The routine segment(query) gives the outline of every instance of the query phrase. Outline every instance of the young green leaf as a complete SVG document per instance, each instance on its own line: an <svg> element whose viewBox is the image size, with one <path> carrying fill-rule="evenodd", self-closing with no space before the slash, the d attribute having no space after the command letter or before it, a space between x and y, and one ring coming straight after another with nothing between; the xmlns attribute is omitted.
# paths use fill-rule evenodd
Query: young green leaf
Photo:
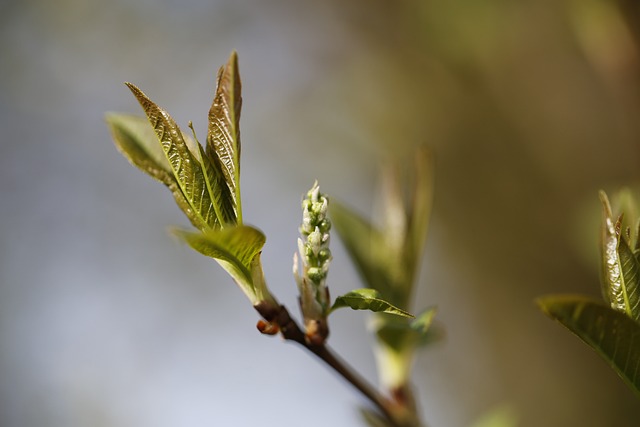
<svg viewBox="0 0 640 427"><path fill-rule="evenodd" d="M624 312L636 321L640 321L640 263L634 254L626 237L621 233L622 216L614 222L610 205L605 192L600 192L600 196L603 206L602 247L603 283L603 293L606 299L614 309Z"/></svg>
<svg viewBox="0 0 640 427"><path fill-rule="evenodd" d="M329 207L330 217L347 250L364 281L369 287L377 290L385 296L393 294L393 290L390 279L387 273L388 252L383 234L368 221L360 215L334 199Z"/></svg>
<svg viewBox="0 0 640 427"><path fill-rule="evenodd" d="M429 331L433 323L434 318L437 311L436 307L430 307L419 314L415 319L410 322L410 328L416 332L421 335L426 335Z"/></svg>
<svg viewBox="0 0 640 427"><path fill-rule="evenodd" d="M241 148L239 123L242 103L241 88L237 55L234 50L225 66L221 67L218 73L217 86L213 102L209 112L209 122L206 152L212 164L222 171L226 184L232 197L233 207L240 224L242 220L240 189L240 160Z"/></svg>
<svg viewBox="0 0 640 427"><path fill-rule="evenodd" d="M238 221L234 207L233 198L227 185L221 168L218 162L209 158L200 144L197 145L200 153L200 158L204 172L204 176L208 191L212 198L213 205L214 209L222 227L229 225L235 225Z"/></svg>
<svg viewBox="0 0 640 427"><path fill-rule="evenodd" d="M108 113L105 118L116 146L121 153L132 164L162 182L164 182L163 176L168 173L171 173L171 168L158 141L154 131L147 119L140 117L126 114Z"/></svg>
<svg viewBox="0 0 640 427"><path fill-rule="evenodd" d="M442 330L435 328L433 324L436 312L436 307L429 307L422 312L415 318L411 320L403 318L391 317L379 318L375 319L374 327L379 340L389 347L399 352L410 352L417 348L433 342L439 340L443 334Z"/></svg>
<svg viewBox="0 0 640 427"><path fill-rule="evenodd" d="M209 228L220 228L220 222L216 215L206 183L203 168L197 158L198 154L193 152L189 149L181 131L171 116L153 102L139 89L131 83L127 83L127 85L139 102L153 127L167 159L177 183L188 204L188 209L183 209L189 218L196 218L194 225L203 230Z"/></svg>
<svg viewBox="0 0 640 427"><path fill-rule="evenodd" d="M351 291L341 296L337 297L332 307L329 309L329 314L339 308L345 307L349 307L355 310L367 310L375 312L381 312L405 317L414 318L413 315L399 308L394 306L388 302L381 299L380 294L376 289L364 288Z"/></svg>
<svg viewBox="0 0 640 427"><path fill-rule="evenodd" d="M601 303L582 296L575 296L561 295L559 296L549 296L538 299L537 304L546 315L562 324L598 353L631 388L640 396L640 325L623 313L613 309Z"/></svg>
<svg viewBox="0 0 640 427"><path fill-rule="evenodd" d="M258 229L244 225L216 230L206 230L202 232L194 232L177 229L172 231L176 236L183 240L195 250L206 256L213 258L230 274L245 293L254 303L260 301L260 293L256 288L262 283L256 283L255 277L262 275L261 267L255 263L257 258L259 265L259 255L266 240L264 234Z"/></svg>
<svg viewBox="0 0 640 427"><path fill-rule="evenodd" d="M165 185L169 188L182 211L186 213L192 224L197 228L203 228L208 225L203 222L201 217L192 210L175 177L154 131L147 119L129 115L111 113L106 115L106 120L117 148L129 162Z"/></svg>

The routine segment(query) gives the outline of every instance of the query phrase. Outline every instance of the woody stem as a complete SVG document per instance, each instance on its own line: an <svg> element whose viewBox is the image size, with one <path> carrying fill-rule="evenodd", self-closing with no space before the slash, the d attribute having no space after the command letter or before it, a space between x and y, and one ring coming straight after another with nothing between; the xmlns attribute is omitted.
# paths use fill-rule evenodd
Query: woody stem
<svg viewBox="0 0 640 427"><path fill-rule="evenodd" d="M296 342L311 352L335 371L359 391L376 406L385 418L389 421L391 426L396 427L402 427L398 423L390 410L390 402L377 391L345 362L336 355L324 344L312 344L307 341L304 333L297 323L290 315L286 307L259 303L254 307L266 321L272 324L277 325L284 339Z"/></svg>

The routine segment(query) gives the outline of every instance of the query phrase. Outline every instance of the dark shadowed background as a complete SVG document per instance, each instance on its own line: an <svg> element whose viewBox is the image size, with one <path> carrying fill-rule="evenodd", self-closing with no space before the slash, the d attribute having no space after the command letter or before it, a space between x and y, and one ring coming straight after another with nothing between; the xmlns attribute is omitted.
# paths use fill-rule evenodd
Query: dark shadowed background
<svg viewBox="0 0 640 427"><path fill-rule="evenodd" d="M523 427L635 426L640 406L634 396L594 352L536 310L534 297L554 291L599 295L597 190L636 184L640 177L640 13L635 2L602 0L482 1L338 1L12 0L0 5L0 422L3 427L43 426L54 427L355 426L361 397L302 350L255 332L256 313L220 267L167 236L166 227L187 224L167 190L129 165L114 148L103 119L105 111L142 112L122 82L135 82L185 128L190 119L203 140L216 71L236 48L244 87L242 183L245 221L261 228L267 236L264 259L268 282L278 297L295 311L295 287L290 271L300 218L299 199L317 177L323 190L367 213L372 205L378 163L392 155L410 161L412 146L429 144L437 156L435 206L416 308L437 304L447 340L422 352L416 363L415 381L425 419L431 427L467 426L489 409L506 404L516 411ZM376 375L363 313L344 311L333 316L331 345L370 379ZM361 285L337 238L329 283L335 296Z"/></svg>

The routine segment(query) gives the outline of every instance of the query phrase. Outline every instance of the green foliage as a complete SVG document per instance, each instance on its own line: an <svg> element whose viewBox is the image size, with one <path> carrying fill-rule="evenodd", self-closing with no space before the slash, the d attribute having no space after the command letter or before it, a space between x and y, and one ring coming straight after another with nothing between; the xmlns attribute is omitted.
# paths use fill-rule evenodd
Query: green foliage
<svg viewBox="0 0 640 427"><path fill-rule="evenodd" d="M126 84L139 102L148 120L124 114L108 114L106 119L117 147L131 163L168 187L171 191L178 205L199 232L176 230L175 234L198 252L216 259L221 266L229 273L253 304L263 301L276 302L265 285L260 258L260 252L265 242L265 236L258 229L242 225L242 217L239 176L240 170L240 136L239 123L242 100L237 55L233 52L228 61L219 71L214 99L209 114L209 121L206 150L201 146L194 134L193 139L183 133L171 116L131 83Z"/></svg>
<svg viewBox="0 0 640 427"><path fill-rule="evenodd" d="M382 192L384 208L382 226L377 226L343 204L333 201L330 207L330 215L335 226L358 270L368 287L378 290L384 298L395 305L405 308L409 302L415 281L416 268L421 260L428 227L432 198L432 159L429 151L423 148L416 153L414 170L415 174L410 193L410 204L406 205L402 196L403 190L400 181L400 170L398 165L389 164L385 170Z"/></svg>
<svg viewBox="0 0 640 427"><path fill-rule="evenodd" d="M482 416L482 417L472 424L472 427L515 427L518 423L518 416L512 407L507 405L502 405L492 409Z"/></svg>
<svg viewBox="0 0 640 427"><path fill-rule="evenodd" d="M603 208L601 251L602 292L606 305L582 296L570 296L562 295L542 297L536 302L545 314L562 324L597 352L640 397L640 390L640 297L640 251L638 247L638 233L624 226L624 217L621 213L615 218L608 197L601 190L600 197ZM635 205L627 191L622 198L627 208ZM637 223L637 218L632 217L630 221ZM630 212L637 212L632 208Z"/></svg>
<svg viewBox="0 0 640 427"><path fill-rule="evenodd" d="M600 192L600 197L603 205L602 252L603 278L602 282L604 299L615 309L625 313L636 321L640 320L640 263L638 259L638 250L634 253L631 240L633 235L628 227L622 235L623 217L622 213L614 220L612 210L608 198L604 192ZM633 237L637 240L637 234Z"/></svg>
<svg viewBox="0 0 640 427"><path fill-rule="evenodd" d="M337 201L333 200L330 209L330 216L335 227L343 241L348 252L362 277L364 282L371 288L376 289L384 295L389 295L393 294L386 267L387 263L385 243L383 234L362 216Z"/></svg>
<svg viewBox="0 0 640 427"><path fill-rule="evenodd" d="M208 225L195 214L181 188L162 149L155 136L153 129L145 119L128 115L111 113L107 115L106 119L116 145L119 150L131 163L168 187L173 195L178 205L187 216L193 225L198 228L203 228Z"/></svg>
<svg viewBox="0 0 640 427"><path fill-rule="evenodd" d="M174 229L173 234L199 253L214 259L227 271L263 318L257 325L259 332L271 335L279 333L286 339L299 343L332 367L374 403L379 412L366 410L363 414L368 422L388 426L420 426L408 381L414 349L432 339L431 327L436 309L430 308L416 318L406 310L411 300L415 274L423 251L432 199L431 160L427 150L421 150L416 157L416 167L408 207L403 200L398 167L389 169L384 190L386 208L383 227L377 227L343 206L337 205L332 213L352 257L370 287L352 291L337 298L331 307L326 279L332 255L329 246L331 223L328 216L328 198L320 192L316 182L303 201L303 218L297 253L294 258L294 273L300 292L300 303L305 325L304 332L269 292L261 265L261 252L267 238L259 229L243 224L240 188L240 155L241 149L239 124L242 101L237 56L234 52L218 74L214 99L209 112L206 147L201 146L191 125L193 137L183 133L173 118L133 84L125 83L140 104L147 120L124 114L108 114L106 120L118 149L129 162L168 187L179 206L197 230ZM385 397L361 379L328 350L325 344L329 332L326 318L330 312L343 307L374 312L380 354L387 355L382 368L391 380L385 382L393 398Z"/></svg>
<svg viewBox="0 0 640 427"><path fill-rule="evenodd" d="M428 151L422 147L415 155L413 183L409 191L409 203L405 203L401 179L401 167L390 163L384 171L382 193L384 210L381 226L376 225L344 205L331 201L330 214L334 225L367 287L379 292L379 296L385 303L406 311L411 300L417 268L422 258L431 208L433 187L432 176L432 158ZM435 309L430 309L413 321L392 316L376 315L374 325L378 340L377 357L381 382L391 390L405 387L408 381L415 349L424 343L431 342L434 335L429 332ZM359 300L352 303L363 303Z"/></svg>
<svg viewBox="0 0 640 427"><path fill-rule="evenodd" d="M182 132L170 115L154 103L141 91L131 83L127 83L127 85L139 102L148 118L159 140L177 183L189 206L185 212L195 226L200 229L217 228L221 226L220 218L217 217L212 202L212 198L206 186L204 169L199 159L199 155L190 150L183 136Z"/></svg>
<svg viewBox="0 0 640 427"><path fill-rule="evenodd" d="M371 410L365 408L361 408L360 413L362 418L369 427L390 427L389 421L385 419L375 412Z"/></svg>
<svg viewBox="0 0 640 427"><path fill-rule="evenodd" d="M640 325L621 311L615 310L601 303L582 296L549 296L540 298L537 302L541 309L551 318L561 323L598 353L640 397Z"/></svg>
<svg viewBox="0 0 640 427"><path fill-rule="evenodd" d="M381 298L380 294L377 290L368 288L364 288L351 291L341 296L337 297L333 305L330 310L330 313L340 308L349 307L355 310L368 310L374 312L378 312L397 315L403 317L414 318L415 316L399 308L394 306Z"/></svg>
<svg viewBox="0 0 640 427"><path fill-rule="evenodd" d="M429 307L412 320L404 319L390 319L383 322L378 321L374 322L374 325L378 339L393 352L401 352L418 348L438 340L442 337L442 332L433 326L434 319L437 311L436 307Z"/></svg>
<svg viewBox="0 0 640 427"><path fill-rule="evenodd" d="M239 123L242 103L240 78L237 54L233 52L225 67L220 68L218 75L216 93L208 116L209 120L206 153L217 172L221 170L224 177L223 181L226 185L225 192L231 195L233 208L238 222L242 223L242 215L240 191L240 160L241 148Z"/></svg>
<svg viewBox="0 0 640 427"><path fill-rule="evenodd" d="M266 298L263 287L264 281L260 264L260 253L265 243L266 239L263 233L257 229L246 225L233 226L218 230L209 230L202 232L194 232L176 229L172 232L195 250L206 256L213 258L227 271L254 304Z"/></svg>

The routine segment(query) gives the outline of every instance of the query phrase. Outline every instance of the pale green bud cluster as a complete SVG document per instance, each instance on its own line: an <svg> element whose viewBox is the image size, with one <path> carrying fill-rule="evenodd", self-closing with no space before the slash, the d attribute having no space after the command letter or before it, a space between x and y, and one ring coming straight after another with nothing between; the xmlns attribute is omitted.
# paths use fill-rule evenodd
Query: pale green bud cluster
<svg viewBox="0 0 640 427"><path fill-rule="evenodd" d="M326 283L326 279L330 262L332 258L329 246L331 223L327 216L328 206L328 200L325 195L320 193L317 181L302 201L303 219L300 229L301 236L298 240L298 253L294 254L293 272L297 282L300 294L300 304L306 327L308 336L321 336L323 340L328 332L326 328L326 317L330 302L329 292Z"/></svg>

